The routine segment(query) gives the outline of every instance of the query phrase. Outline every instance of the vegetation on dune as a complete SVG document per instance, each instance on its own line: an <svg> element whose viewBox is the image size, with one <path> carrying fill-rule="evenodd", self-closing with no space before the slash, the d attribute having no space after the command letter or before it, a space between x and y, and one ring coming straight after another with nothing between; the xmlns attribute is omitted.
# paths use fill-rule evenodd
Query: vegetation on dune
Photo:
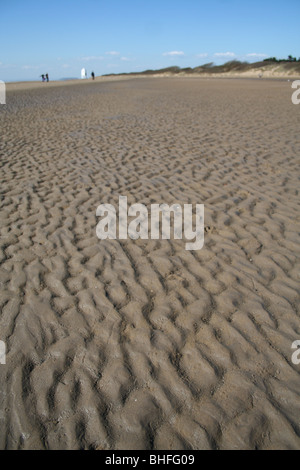
<svg viewBox="0 0 300 470"><path fill-rule="evenodd" d="M264 59L264 62L273 62L280 63L285 62L300 62L300 56L298 59L298 61L297 61L296 57L294 57L291 55L289 55L287 59L277 59L276 57L272 57Z"/></svg>
<svg viewBox="0 0 300 470"><path fill-rule="evenodd" d="M267 58L259 62L251 63L245 61L233 60L229 61L222 65L216 65L212 62L208 63L192 68L191 67L181 68L177 66L173 66L156 70L149 69L142 72L114 74L107 74L110 75L143 75L166 74L176 75L185 73L186 74L216 73L240 72L244 72L252 70L261 69L271 64L280 64L283 68L286 71L295 70L295 72L300 72L300 57L298 60L290 54L287 59L278 59L274 57Z"/></svg>

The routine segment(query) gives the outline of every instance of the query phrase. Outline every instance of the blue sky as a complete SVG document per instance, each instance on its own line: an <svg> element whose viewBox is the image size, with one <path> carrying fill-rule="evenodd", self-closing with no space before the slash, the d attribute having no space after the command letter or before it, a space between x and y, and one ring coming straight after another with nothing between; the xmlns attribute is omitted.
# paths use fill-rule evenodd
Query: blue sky
<svg viewBox="0 0 300 470"><path fill-rule="evenodd" d="M39 79L42 73L49 73L50 79L58 79L64 77L80 77L80 68L85 67L89 75L92 70L98 75L160 68L175 65L183 67L192 67L209 62L220 64L232 59L245 60L252 62L271 56L286 57L290 54L300 58L300 0L116 0L0 0L0 81Z"/></svg>

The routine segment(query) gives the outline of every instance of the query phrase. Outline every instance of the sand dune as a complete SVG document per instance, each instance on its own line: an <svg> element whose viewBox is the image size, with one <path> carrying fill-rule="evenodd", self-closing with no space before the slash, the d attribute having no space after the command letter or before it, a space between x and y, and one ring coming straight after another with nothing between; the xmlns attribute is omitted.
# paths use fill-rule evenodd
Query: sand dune
<svg viewBox="0 0 300 470"><path fill-rule="evenodd" d="M210 63L191 68L182 68L178 66L173 66L157 70L146 70L142 72L123 74L112 74L100 77L98 79L133 77L133 76L144 77L151 77L149 76L160 77L196 77L201 78L205 77L214 78L248 78L271 79L300 79L300 61L282 61L276 62L268 60L252 63L242 62L237 60L233 60L221 65L217 65Z"/></svg>
<svg viewBox="0 0 300 470"><path fill-rule="evenodd" d="M166 79L145 79L8 90L6 107L0 107L1 145L0 339L7 344L6 366L0 365L1 383L0 448L10 449L300 449L299 365L293 365L291 343L300 338L299 295L300 214L299 209L299 106L292 105L290 83L246 80ZM185 251L183 240L98 240L96 236L96 207L101 203L117 204L119 195L127 195L129 203L205 203L205 245L201 251Z"/></svg>

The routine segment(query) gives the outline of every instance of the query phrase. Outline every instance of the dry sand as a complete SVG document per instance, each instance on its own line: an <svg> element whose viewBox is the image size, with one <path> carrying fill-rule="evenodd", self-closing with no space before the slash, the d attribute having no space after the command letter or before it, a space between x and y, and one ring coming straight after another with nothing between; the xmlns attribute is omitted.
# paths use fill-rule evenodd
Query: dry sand
<svg viewBox="0 0 300 470"><path fill-rule="evenodd" d="M293 364L291 344L300 337L299 298L300 211L299 204L300 107L291 103L291 83L274 81L147 78L122 81L79 83L68 86L8 87L7 105L0 107L1 143L1 221L0 270L1 292L0 339L7 344L6 365L0 365L0 448L11 449L300 449L300 366ZM183 240L98 240L96 236L96 207L105 201L117 205L119 195L127 195L129 203L205 203L205 245L201 251L186 251Z"/></svg>

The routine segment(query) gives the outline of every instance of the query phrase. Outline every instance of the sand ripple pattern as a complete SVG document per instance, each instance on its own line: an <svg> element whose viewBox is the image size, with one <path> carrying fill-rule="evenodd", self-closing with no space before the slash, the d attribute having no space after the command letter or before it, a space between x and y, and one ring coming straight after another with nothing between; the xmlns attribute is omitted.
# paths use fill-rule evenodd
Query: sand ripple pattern
<svg viewBox="0 0 300 470"><path fill-rule="evenodd" d="M7 106L0 108L1 142L0 339L7 343L7 366L0 366L0 448L10 449L300 449L300 368L291 361L291 343L300 338L299 297L300 212L299 203L300 108L291 104L289 82L165 78L133 80L11 92L7 97ZM205 203L205 246L201 251L185 252L183 240L99 241L95 235L97 205L106 202L117 204L119 195L127 195L129 203Z"/></svg>

